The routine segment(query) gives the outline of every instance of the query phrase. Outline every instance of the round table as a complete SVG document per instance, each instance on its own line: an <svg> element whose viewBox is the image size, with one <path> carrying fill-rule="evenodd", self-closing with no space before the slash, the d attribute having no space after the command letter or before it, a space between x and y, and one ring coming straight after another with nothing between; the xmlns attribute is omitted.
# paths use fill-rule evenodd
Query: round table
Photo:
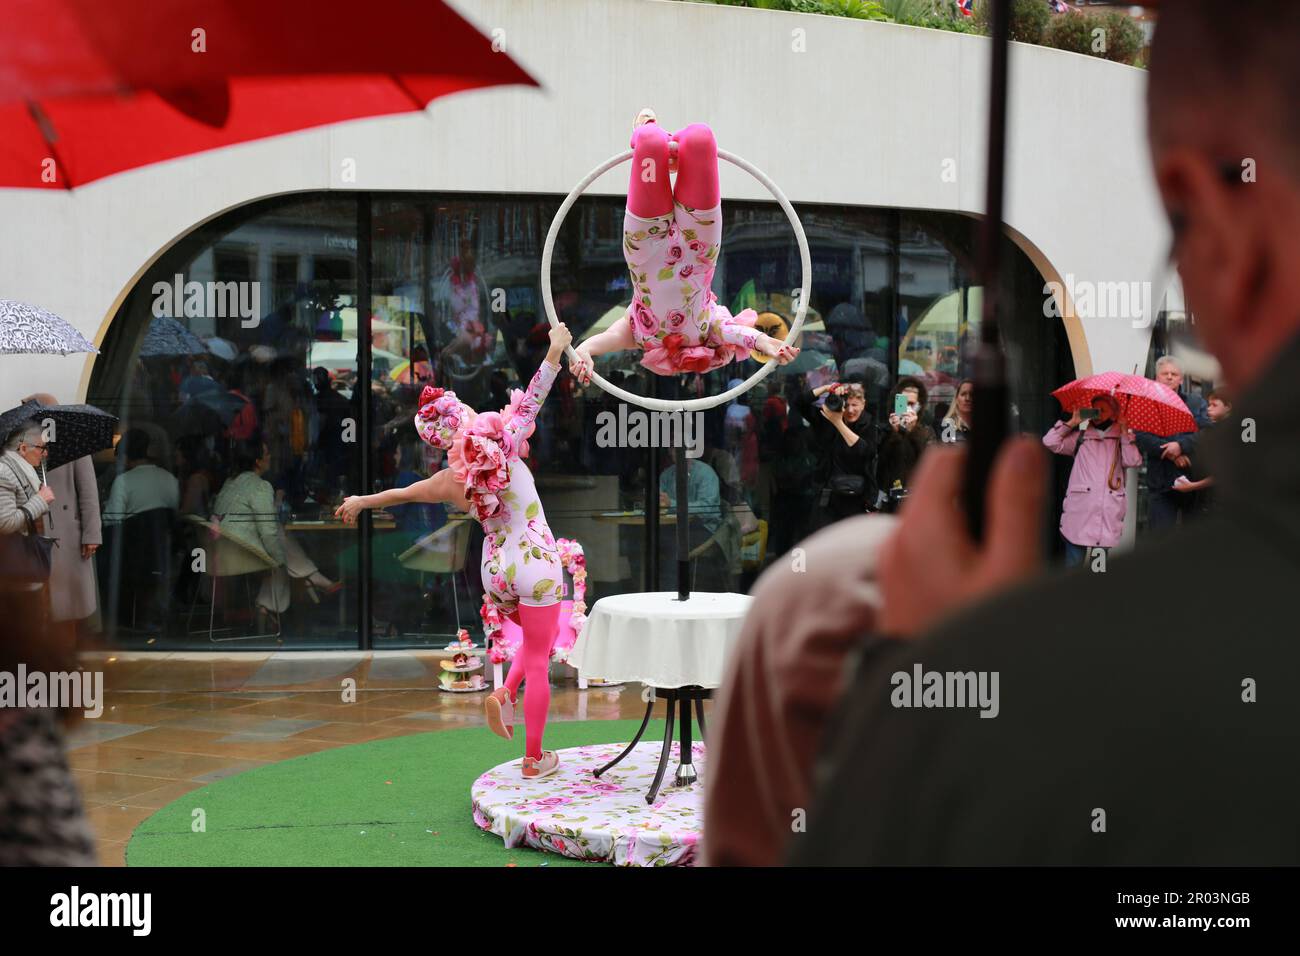
<svg viewBox="0 0 1300 956"><path fill-rule="evenodd" d="M675 779L678 786L689 786L697 778L691 763L691 704L695 709L702 735L706 732L703 703L721 685L728 657L737 640L752 599L746 594L693 592L687 601L679 601L676 592L647 592L602 597L593 607L568 659L581 675L597 674L610 680L633 681L647 685L645 717L635 737L619 757L593 772L598 777L630 754L645 733L657 698L663 696L667 705L665 736L658 769L646 800L653 803L663 782L674 733L675 703L680 703L681 761Z"/></svg>

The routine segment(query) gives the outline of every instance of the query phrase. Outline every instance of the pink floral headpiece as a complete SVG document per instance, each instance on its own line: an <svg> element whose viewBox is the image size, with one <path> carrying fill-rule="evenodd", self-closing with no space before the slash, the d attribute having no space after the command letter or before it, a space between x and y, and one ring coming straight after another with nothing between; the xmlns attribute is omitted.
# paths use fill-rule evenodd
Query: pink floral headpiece
<svg viewBox="0 0 1300 956"><path fill-rule="evenodd" d="M458 399L455 393L438 387L426 386L421 395L418 410L414 418L415 427L421 439L437 448L448 450L455 444L461 432L475 420L477 414Z"/></svg>

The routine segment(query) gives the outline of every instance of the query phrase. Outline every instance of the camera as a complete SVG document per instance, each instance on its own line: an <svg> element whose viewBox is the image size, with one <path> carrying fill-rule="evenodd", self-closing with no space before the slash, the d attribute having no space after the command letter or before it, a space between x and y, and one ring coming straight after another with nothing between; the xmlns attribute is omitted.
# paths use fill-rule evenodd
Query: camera
<svg viewBox="0 0 1300 956"><path fill-rule="evenodd" d="M844 406L844 397L831 391L827 396L825 402L825 407L829 410L835 412L839 412L843 410Z"/></svg>

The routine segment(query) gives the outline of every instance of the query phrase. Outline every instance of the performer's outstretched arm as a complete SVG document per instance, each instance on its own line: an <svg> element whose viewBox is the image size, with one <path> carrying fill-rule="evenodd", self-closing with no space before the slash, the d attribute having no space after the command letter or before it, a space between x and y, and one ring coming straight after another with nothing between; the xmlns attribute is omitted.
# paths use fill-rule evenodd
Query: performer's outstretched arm
<svg viewBox="0 0 1300 956"><path fill-rule="evenodd" d="M401 488L389 489L372 495L348 496L336 510L335 516L341 518L345 524L356 523L361 511L365 510L410 503L451 503L463 510L469 511L469 503L463 488L456 480L450 469L445 469L430 477Z"/></svg>
<svg viewBox="0 0 1300 956"><path fill-rule="evenodd" d="M593 356L635 348L636 343L632 330L630 316L626 313L605 330L583 341L576 349L578 359L570 362L570 370L578 380L584 384L588 384L593 366Z"/></svg>
<svg viewBox="0 0 1300 956"><path fill-rule="evenodd" d="M765 336L763 332L756 328L732 321L723 321L721 325L719 331L723 341L730 344L743 346L754 350Z"/></svg>
<svg viewBox="0 0 1300 956"><path fill-rule="evenodd" d="M514 439L525 438L531 433L533 423L560 369L559 362L564 350L571 341L572 335L562 322L550 329L550 346L546 358L532 378L526 391L524 400L515 408L510 418L505 424L505 429Z"/></svg>

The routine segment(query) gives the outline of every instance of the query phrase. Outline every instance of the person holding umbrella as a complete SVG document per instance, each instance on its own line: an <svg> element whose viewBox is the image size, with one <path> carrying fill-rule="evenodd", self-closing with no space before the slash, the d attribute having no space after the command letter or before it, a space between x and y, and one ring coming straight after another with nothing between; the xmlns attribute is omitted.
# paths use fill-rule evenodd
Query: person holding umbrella
<svg viewBox="0 0 1300 956"><path fill-rule="evenodd" d="M59 544L53 549L50 582L51 617L53 635L70 655L76 651L76 625L96 612L98 600L92 557L103 543L99 497L92 460L87 454L48 469L45 479L54 495L46 521L47 531ZM49 394L38 394L24 400L57 407L58 401Z"/></svg>
<svg viewBox="0 0 1300 956"><path fill-rule="evenodd" d="M1083 563L1093 548L1108 550L1120 541L1127 507L1126 469L1139 466L1142 459L1133 434L1122 417L1118 400L1113 395L1094 395L1087 408L1076 407L1067 421L1056 423L1043 438L1044 445L1053 452L1075 458L1059 524L1066 548L1066 564L1072 566Z"/></svg>
<svg viewBox="0 0 1300 956"><path fill-rule="evenodd" d="M0 533L8 534L33 532L66 540L68 555L62 555L56 546L52 572L59 582L54 591L61 591L69 571L59 566L78 557L84 562L99 544L99 519L96 488L93 476L85 473L61 491L50 484L64 484L64 476L53 478L59 468L111 445L116 418L90 405L55 405L49 396L37 396L0 415L0 436L5 436L5 450L0 459ZM79 600L59 601L54 610L56 620L67 621L90 615L93 609L78 613L94 599L92 582L89 597L83 581ZM76 509L77 519L66 509Z"/></svg>
<svg viewBox="0 0 1300 956"><path fill-rule="evenodd" d="M38 475L37 469L42 468L49 448L43 437L43 427L37 422L29 420L9 432L0 461L0 534L15 534L42 533L43 520L55 498L54 492Z"/></svg>

